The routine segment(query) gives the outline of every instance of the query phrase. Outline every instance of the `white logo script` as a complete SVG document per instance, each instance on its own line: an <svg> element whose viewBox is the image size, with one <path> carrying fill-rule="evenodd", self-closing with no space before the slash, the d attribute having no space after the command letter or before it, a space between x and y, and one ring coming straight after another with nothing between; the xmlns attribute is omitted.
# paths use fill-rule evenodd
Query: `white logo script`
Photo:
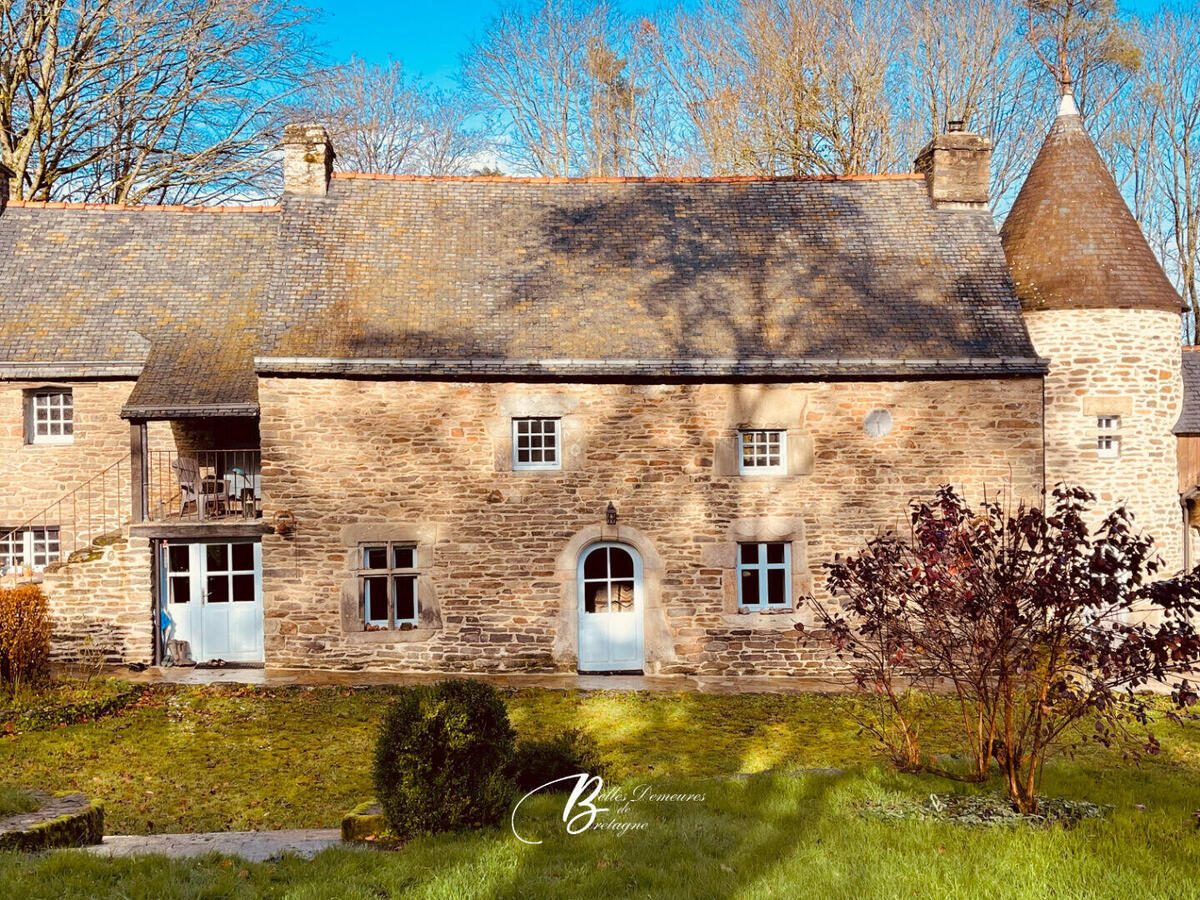
<svg viewBox="0 0 1200 900"><path fill-rule="evenodd" d="M529 844L541 844L542 840L529 840L519 835L515 823L517 812L526 799L548 787L566 781L576 780L576 783L564 807L563 818L568 834L575 835L584 832L593 825L599 813L608 811L608 807L597 807L594 801L603 789L603 779L599 776L592 776L586 773L575 775L565 776L546 783L527 793L514 807L510 823L514 835L523 842Z"/></svg>

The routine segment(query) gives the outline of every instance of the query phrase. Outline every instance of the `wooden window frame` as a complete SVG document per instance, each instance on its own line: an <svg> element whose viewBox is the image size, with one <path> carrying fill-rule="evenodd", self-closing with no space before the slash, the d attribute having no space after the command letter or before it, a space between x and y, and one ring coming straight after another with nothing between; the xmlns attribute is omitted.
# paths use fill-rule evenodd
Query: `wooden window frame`
<svg viewBox="0 0 1200 900"><path fill-rule="evenodd" d="M44 572L48 565L59 561L61 553L61 534L58 526L39 526L24 528L14 532L0 526L0 573L9 569L17 570L29 566L33 572ZM19 551L20 563L11 562ZM38 562L40 556L42 561Z"/></svg>
<svg viewBox="0 0 1200 900"><path fill-rule="evenodd" d="M790 609L792 605L791 541L743 541L737 543L735 576L737 587L737 602L739 608L757 611L785 609ZM783 572L784 598L782 602L773 603L769 602L769 587L767 573L773 570ZM743 575L744 571L755 571L758 576L759 597L749 603L743 595ZM772 545L783 545L783 561L779 563L768 562L768 548ZM743 562L743 548L753 546L757 548L757 560L753 562Z"/></svg>
<svg viewBox="0 0 1200 900"><path fill-rule="evenodd" d="M787 429L765 428L745 428L738 431L737 446L738 474L743 475L773 474L778 475L787 475L788 465ZM767 462L760 465L756 460L763 459L769 460L775 454L778 458L778 462L774 464ZM750 449L752 462L747 464L747 449ZM751 438L752 443L748 446L747 438ZM776 446L772 448L772 440L776 441Z"/></svg>
<svg viewBox="0 0 1200 900"><path fill-rule="evenodd" d="M1120 415L1099 415L1096 420L1097 424L1097 432L1096 447L1098 457L1102 459L1116 459L1121 457L1121 436L1120 431L1121 419Z"/></svg>
<svg viewBox="0 0 1200 900"><path fill-rule="evenodd" d="M511 423L512 445L512 464L514 471L549 470L561 470L563 454L561 417L541 416L512 417ZM543 441L542 448L534 448L528 445L522 447L522 438L531 439L535 433L531 431L521 435L520 427L522 423L543 423L543 428L537 434ZM544 457L547 449L553 449L554 461L521 461L522 450L530 451L534 449L541 449ZM544 430L544 423L552 423L553 427L552 433ZM547 447L546 438L552 438L552 447Z"/></svg>
<svg viewBox="0 0 1200 900"><path fill-rule="evenodd" d="M420 606L418 580L421 573L418 564L418 545L412 541L362 541L356 548L358 563L355 571L362 622L367 630L393 630L417 627L420 615ZM367 590L367 578L384 578L387 591L387 620L372 618ZM397 583L403 579L411 585L412 607L412 617L400 618L397 613ZM386 567L368 567L367 560L368 550L384 548ZM412 566L396 566L396 550L408 550L411 555Z"/></svg>
<svg viewBox="0 0 1200 900"><path fill-rule="evenodd" d="M33 445L61 445L74 443L74 403L73 390L68 387L43 387L30 390L26 392L25 412L26 416L26 443ZM57 424L61 427L61 434L50 434L54 412L59 412ZM38 402L44 400L48 401L52 398L59 398L56 404ZM41 430L43 425L46 429L45 434Z"/></svg>

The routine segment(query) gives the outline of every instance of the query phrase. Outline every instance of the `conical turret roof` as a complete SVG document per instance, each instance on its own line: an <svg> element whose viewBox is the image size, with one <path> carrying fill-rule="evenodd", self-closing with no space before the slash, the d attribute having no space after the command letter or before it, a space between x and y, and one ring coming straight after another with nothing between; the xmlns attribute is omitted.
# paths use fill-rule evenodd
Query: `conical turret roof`
<svg viewBox="0 0 1200 900"><path fill-rule="evenodd" d="M1001 229L1002 244L1024 310L1084 308L1147 308L1180 311L1183 302L1163 270L1082 123L1070 93L1065 94L1058 115Z"/></svg>

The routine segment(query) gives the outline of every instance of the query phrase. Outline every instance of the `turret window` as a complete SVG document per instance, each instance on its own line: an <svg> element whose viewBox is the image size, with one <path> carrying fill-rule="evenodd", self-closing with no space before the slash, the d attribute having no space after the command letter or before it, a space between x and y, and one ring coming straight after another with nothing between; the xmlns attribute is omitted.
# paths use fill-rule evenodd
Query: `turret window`
<svg viewBox="0 0 1200 900"><path fill-rule="evenodd" d="M1101 458L1116 458L1120 456L1120 416L1098 416L1097 421L1097 455Z"/></svg>

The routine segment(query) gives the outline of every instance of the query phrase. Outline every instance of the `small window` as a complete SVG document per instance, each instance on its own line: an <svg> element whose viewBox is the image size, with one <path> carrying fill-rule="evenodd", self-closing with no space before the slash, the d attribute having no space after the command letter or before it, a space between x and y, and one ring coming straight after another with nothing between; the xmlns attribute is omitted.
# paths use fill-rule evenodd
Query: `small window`
<svg viewBox="0 0 1200 900"><path fill-rule="evenodd" d="M32 391L27 396L27 418L26 427L27 441L32 444L58 444L71 443L73 439L73 403L72 392L68 389L55 388Z"/></svg>
<svg viewBox="0 0 1200 900"><path fill-rule="evenodd" d="M362 544L360 550L360 565L358 576L365 625L371 629L383 629L417 625L418 616L416 547L409 543L382 543Z"/></svg>
<svg viewBox="0 0 1200 900"><path fill-rule="evenodd" d="M741 430L739 434L739 473L744 474L786 474L786 432L782 430Z"/></svg>
<svg viewBox="0 0 1200 900"><path fill-rule="evenodd" d="M211 543L204 546L206 576L204 588L206 604L228 603L237 604L252 603L257 599L255 553L255 543L244 542L240 543Z"/></svg>
<svg viewBox="0 0 1200 900"><path fill-rule="evenodd" d="M1120 456L1120 416L1098 416L1097 421L1097 455L1101 458L1116 458Z"/></svg>
<svg viewBox="0 0 1200 900"><path fill-rule="evenodd" d="M739 606L747 609L790 608L790 542L763 542L759 543L742 543L738 545L738 560L737 569Z"/></svg>
<svg viewBox="0 0 1200 900"><path fill-rule="evenodd" d="M513 418L513 467L518 470L547 469L561 469L560 436L560 420L556 418Z"/></svg>
<svg viewBox="0 0 1200 900"><path fill-rule="evenodd" d="M12 531L0 527L0 573L21 573L27 566L35 572L43 572L49 564L60 561L59 529L55 527L30 528Z"/></svg>

